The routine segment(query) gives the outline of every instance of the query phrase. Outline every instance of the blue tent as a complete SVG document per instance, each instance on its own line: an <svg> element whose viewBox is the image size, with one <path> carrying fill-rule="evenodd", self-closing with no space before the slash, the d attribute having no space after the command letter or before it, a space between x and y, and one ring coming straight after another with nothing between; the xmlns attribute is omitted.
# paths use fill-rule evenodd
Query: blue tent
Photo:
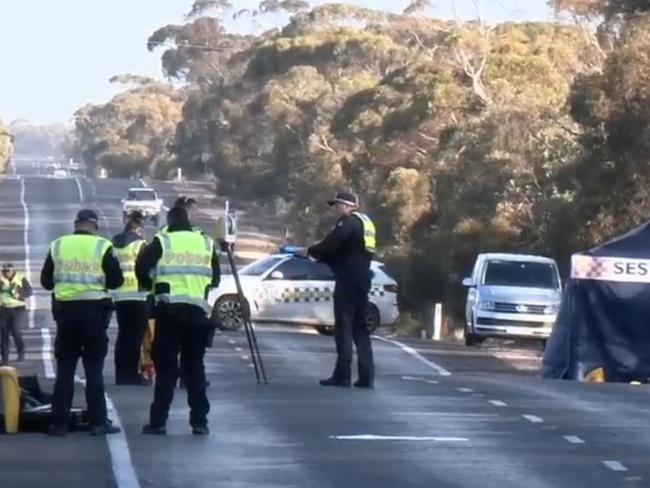
<svg viewBox="0 0 650 488"><path fill-rule="evenodd" d="M561 307L554 330L547 344L543 360L542 375L547 378L582 380L591 372L599 368L603 368L606 381L648 381L650 377L650 221L629 233L581 254L573 254L571 262L571 277L565 289Z"/></svg>

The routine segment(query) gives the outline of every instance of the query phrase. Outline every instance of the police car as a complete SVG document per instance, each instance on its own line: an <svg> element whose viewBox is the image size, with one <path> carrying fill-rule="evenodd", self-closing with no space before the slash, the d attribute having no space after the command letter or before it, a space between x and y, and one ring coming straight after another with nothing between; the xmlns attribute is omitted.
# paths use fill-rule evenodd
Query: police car
<svg viewBox="0 0 650 488"><path fill-rule="evenodd" d="M307 259L294 256L292 248L284 247L279 254L271 255L256 261L243 268L239 272L240 281L247 305L250 309L252 321L258 323L275 323L313 326L321 334L331 333L334 323L333 304L334 276L329 266ZM397 282L384 272L384 263L373 261L371 267L373 277L367 321L368 328L372 333L379 327L395 323L398 317L397 296ZM226 275L222 279L219 287L210 291L208 300L212 308L212 319L217 326L225 330L236 330L243 326L242 308L238 299L234 276Z"/></svg>

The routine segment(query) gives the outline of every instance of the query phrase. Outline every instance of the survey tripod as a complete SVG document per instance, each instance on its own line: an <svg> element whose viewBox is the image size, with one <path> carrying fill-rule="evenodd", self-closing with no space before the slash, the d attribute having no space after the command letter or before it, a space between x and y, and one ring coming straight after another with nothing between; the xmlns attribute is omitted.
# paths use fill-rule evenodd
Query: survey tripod
<svg viewBox="0 0 650 488"><path fill-rule="evenodd" d="M268 381L258 344L254 326L251 320L251 313L249 304L244 295L239 276L234 260L233 251L234 245L236 238L236 213L230 211L228 201L226 203L224 218L218 220L215 232L215 239L218 243L221 250L227 254L228 260L235 283L239 302L241 307L242 319L250 351L257 382L259 385L263 380L264 384L268 384Z"/></svg>

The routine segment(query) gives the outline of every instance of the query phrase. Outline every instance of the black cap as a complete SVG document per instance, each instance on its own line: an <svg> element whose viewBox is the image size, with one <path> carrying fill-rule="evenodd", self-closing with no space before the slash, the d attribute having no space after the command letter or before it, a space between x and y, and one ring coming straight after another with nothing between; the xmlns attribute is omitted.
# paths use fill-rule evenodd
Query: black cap
<svg viewBox="0 0 650 488"><path fill-rule="evenodd" d="M189 225L189 220L187 212L184 208L180 207L172 207L167 214L167 224L171 226L174 225Z"/></svg>
<svg viewBox="0 0 650 488"><path fill-rule="evenodd" d="M142 224L145 219L145 218L144 214L140 211L139 210L135 210L128 213L127 219L131 222L137 223L138 224Z"/></svg>
<svg viewBox="0 0 650 488"><path fill-rule="evenodd" d="M328 204L331 206L337 203L348 205L355 207L359 207L359 199L357 195L351 192L338 192L333 199L328 200Z"/></svg>
<svg viewBox="0 0 650 488"><path fill-rule="evenodd" d="M196 204L196 200L193 198L184 196L180 196L174 203L174 207L179 207L187 209L191 207Z"/></svg>
<svg viewBox="0 0 650 488"><path fill-rule="evenodd" d="M95 211L88 209L83 209L78 212L74 223L91 222L98 226L99 219L97 214Z"/></svg>
<svg viewBox="0 0 650 488"><path fill-rule="evenodd" d="M14 264L9 262L2 264L2 269L3 271L7 270L11 270L14 269Z"/></svg>

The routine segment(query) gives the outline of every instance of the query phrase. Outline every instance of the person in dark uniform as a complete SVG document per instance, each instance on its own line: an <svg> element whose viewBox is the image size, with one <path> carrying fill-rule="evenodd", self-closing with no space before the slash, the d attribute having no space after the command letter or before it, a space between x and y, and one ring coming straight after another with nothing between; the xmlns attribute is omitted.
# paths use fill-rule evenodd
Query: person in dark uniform
<svg viewBox="0 0 650 488"><path fill-rule="evenodd" d="M185 196L180 196L175 202L172 208L178 207L183 208L186 212L188 216L188 220L191 222L192 228L195 232L204 233L202 229L198 226L192 224L198 216L198 206L196 201L194 198ZM159 229L159 233L165 233L168 229L168 224Z"/></svg>
<svg viewBox="0 0 650 488"><path fill-rule="evenodd" d="M67 433L70 417L70 410L74 392L74 377L78 361L81 357L84 366L86 382L85 388L88 418L93 436L117 433L120 429L112 425L108 419L104 389L103 374L104 361L108 351L108 328L112 311L112 300L108 291L119 288L124 280L119 262L113 253L111 242L97 235L98 229L98 217L94 211L85 209L79 212L74 223L74 233L54 240L41 271L41 284L44 289L53 291L53 312L57 328L55 343L55 353L57 369L52 402L53 422L48 431L51 436L62 436Z"/></svg>
<svg viewBox="0 0 650 488"><path fill-rule="evenodd" d="M147 299L149 294L139 289L135 273L135 263L138 256L146 244L143 228L144 224L144 217L140 212L135 212L129 216L123 232L113 237L114 252L120 263L124 277L124 284L118 289L113 292L118 326L118 333L114 351L115 373L115 380L117 385L150 385L151 381L141 376L139 371L140 355L145 332L148 326L149 314Z"/></svg>
<svg viewBox="0 0 650 488"><path fill-rule="evenodd" d="M167 232L158 234L144 249L136 262L136 275L142 289L154 289L156 330L152 350L156 373L154 400L150 409L149 423L143 427L143 434L164 435L170 406L174 395L174 389L179 373L179 351L183 361L192 432L196 435L209 435L207 416L210 407L207 397L204 358L210 326L207 298L209 288L219 286L220 272L218 257L213 240L193 230L184 208L174 207L167 214ZM152 283L152 272L155 277Z"/></svg>
<svg viewBox="0 0 650 488"><path fill-rule="evenodd" d="M30 282L24 275L17 273L12 263L4 263L0 275L0 364L9 364L9 340L11 335L16 346L19 363L25 361L25 348L22 331L27 321L26 299L33 295L33 291Z"/></svg>
<svg viewBox="0 0 650 488"><path fill-rule="evenodd" d="M335 324L335 340L337 355L336 365L332 376L319 382L324 386L351 387L351 367L353 352L353 341L356 346L358 359L358 379L353 385L362 388L374 388L374 362L370 335L366 323L368 308L368 298L371 286L371 277L370 266L375 250L376 231L373 223L366 215L358 212L359 202L357 195L350 192L340 192L328 204L335 209L339 217L337 223L327 236L319 243L298 254L304 257L310 256L330 266L335 276L334 306Z"/></svg>
<svg viewBox="0 0 650 488"><path fill-rule="evenodd" d="M183 208L186 212L193 231L205 235L205 233L202 228L193 224L198 216L198 204L194 198L181 195L175 202L173 208ZM179 370L178 386L181 388L185 388L186 384L185 377L185 365L183 356L181 355ZM213 326L207 338L207 343L211 344L215 330ZM168 225L165 225L160 231L160 233L166 233L168 229ZM206 386L210 386L210 382L206 380Z"/></svg>

